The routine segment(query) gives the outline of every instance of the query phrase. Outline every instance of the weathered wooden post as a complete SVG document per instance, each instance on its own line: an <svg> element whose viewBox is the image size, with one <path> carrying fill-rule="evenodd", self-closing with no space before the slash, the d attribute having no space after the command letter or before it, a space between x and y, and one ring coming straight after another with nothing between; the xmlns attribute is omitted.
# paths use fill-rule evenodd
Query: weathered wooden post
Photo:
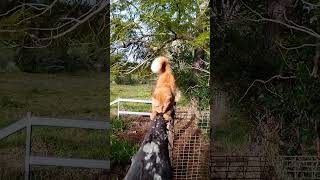
<svg viewBox="0 0 320 180"><path fill-rule="evenodd" d="M152 179L159 180L171 180L173 176L171 166L169 154L168 143L167 126L166 122L163 118L163 114L159 113L156 118L147 134L146 135L143 142L135 156L132 159L131 167L127 173L125 180L148 180Z"/></svg>

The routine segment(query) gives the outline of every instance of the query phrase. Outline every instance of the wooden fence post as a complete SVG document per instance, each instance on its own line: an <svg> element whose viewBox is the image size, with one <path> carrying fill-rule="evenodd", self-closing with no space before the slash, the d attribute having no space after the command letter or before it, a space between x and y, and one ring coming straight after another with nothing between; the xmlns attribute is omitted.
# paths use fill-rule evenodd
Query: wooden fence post
<svg viewBox="0 0 320 180"><path fill-rule="evenodd" d="M31 133L32 129L31 124L31 112L27 112L26 127L26 148L25 165L25 180L29 180L31 176L30 175L30 160L31 144Z"/></svg>

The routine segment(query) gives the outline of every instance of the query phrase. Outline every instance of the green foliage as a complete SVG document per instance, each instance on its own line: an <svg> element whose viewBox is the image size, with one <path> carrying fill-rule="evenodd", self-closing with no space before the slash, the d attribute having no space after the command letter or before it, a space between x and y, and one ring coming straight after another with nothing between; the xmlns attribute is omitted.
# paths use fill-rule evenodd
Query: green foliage
<svg viewBox="0 0 320 180"><path fill-rule="evenodd" d="M121 166L129 164L130 162L131 157L135 154L138 149L138 146L134 144L129 143L127 140L119 140L117 136L119 134L125 130L129 124L124 121L124 119L120 119L112 118L111 120L112 132L110 135L111 155L111 166Z"/></svg>
<svg viewBox="0 0 320 180"><path fill-rule="evenodd" d="M0 72L15 72L19 71L18 67L15 64L13 59L14 57L14 51L11 49L7 48L3 45L0 45L1 52L0 53Z"/></svg>
<svg viewBox="0 0 320 180"><path fill-rule="evenodd" d="M115 55L111 55L111 60L110 65L111 63L111 72L112 80L116 82L114 83L121 84L146 84L149 79L150 81L151 76L150 75L151 73L149 69L142 69L133 73L128 73L130 69L139 65L138 63L132 62L126 62L126 61L122 59L124 58L122 54L117 54Z"/></svg>
<svg viewBox="0 0 320 180"><path fill-rule="evenodd" d="M47 49L42 49L41 51L35 50L28 50L24 49L20 51L17 56L16 61L17 66L19 67L21 71L28 72L43 72L48 73L63 72L73 72L77 70L87 70L92 69L92 64L86 60L81 59L81 54L72 56L64 53L65 52L57 52L57 49Z"/></svg>
<svg viewBox="0 0 320 180"><path fill-rule="evenodd" d="M112 135L110 135L111 141L110 140L111 150L111 166L126 165L130 163L130 161L131 157L135 154L138 149L138 147L129 143L127 140L118 140L116 136Z"/></svg>
<svg viewBox="0 0 320 180"><path fill-rule="evenodd" d="M305 153L316 153L314 147L314 139L316 138L315 125L319 124L320 114L319 100L320 82L315 80L309 76L306 66L302 65L297 72L297 78L289 82L277 85L271 89L276 95L271 96L265 91L260 94L266 94L266 97L255 100L262 104L267 108L272 110L272 113L280 117L281 123L284 128L280 132L280 137L286 142L290 142L282 144L282 153L293 155ZM302 146L308 147L303 149ZM288 138L290 137L296 137L294 138Z"/></svg>
<svg viewBox="0 0 320 180"><path fill-rule="evenodd" d="M225 115L223 119L222 118L220 123L216 123L220 125L216 128L215 137L216 140L223 144L223 152L227 152L231 150L232 152L236 152L240 148L243 146L248 144L248 140L249 138L252 134L255 127L250 122L244 114L236 109L237 108L232 108L232 111L231 111Z"/></svg>
<svg viewBox="0 0 320 180"><path fill-rule="evenodd" d="M182 45L178 47L179 52L172 52L174 57L173 59L172 66L176 80L177 85L180 90L182 90L184 97L185 95L188 99L195 98L199 103L200 109L206 109L209 104L209 74L203 72L199 72L195 73L194 69L192 69L193 57L191 52L192 46L188 45ZM209 71L209 66L206 66L205 70ZM208 62L208 58L204 60Z"/></svg>
<svg viewBox="0 0 320 180"><path fill-rule="evenodd" d="M127 85L132 84L136 84L140 81L138 79L134 78L133 79L133 75L129 74L125 76L116 76L114 79L117 84L122 84Z"/></svg>
<svg viewBox="0 0 320 180"><path fill-rule="evenodd" d="M113 52L112 57L112 72L119 72L119 74L112 74L119 80L124 78L123 72L135 66L128 65L128 53L134 54L134 60L140 63L144 60L153 60L156 56L163 55L168 51L173 58L171 58L174 73L176 77L178 86L188 98L194 98L200 102L201 108L207 108L209 103L209 92L208 87L210 63L206 63L202 67L207 73L202 71L196 73L192 69L194 49L199 48L204 49L206 58L203 60L209 62L210 51L209 48L209 20L208 1L202 0L193 1L189 0L185 1L180 0L178 1L168 0L164 1L146 0L133 1L129 0L120 0L111 4L111 19L112 23L111 28L111 40ZM150 70L148 66L142 66L135 71L142 80L150 77ZM124 77L129 79L131 77Z"/></svg>
<svg viewBox="0 0 320 180"><path fill-rule="evenodd" d="M280 42L286 46L294 46L306 43L316 43L315 39L307 34L292 30L282 29L281 33L274 40L274 46L270 48L265 46L265 36L266 26L253 22L249 22L241 18L232 22L227 19L222 19L223 23L223 28L215 28L213 38L216 39L216 47L214 57L216 60L214 66L214 83L219 84L230 95L233 106L243 113L251 124L257 124L259 115L270 112L277 122L276 123L281 125L281 129L278 133L281 142L275 142L280 144L280 153L286 155L315 154L315 146L314 142L316 135L315 128L319 123L320 114L319 101L320 84L319 80L310 76L313 65L313 57L315 53L315 47L308 47L292 50L284 49L277 45L275 41ZM315 16L320 12L319 9L314 9L309 12L305 12L301 18L299 24L305 26L316 29L317 27L315 22L310 23L311 18ZM284 77L294 76L294 78L286 79L274 79L264 83L260 81L255 83L246 94L246 92L250 85L257 79L266 81L276 75L280 75ZM263 11L265 8L263 4L255 2L250 4L253 9ZM244 97L240 103L237 102Z"/></svg>

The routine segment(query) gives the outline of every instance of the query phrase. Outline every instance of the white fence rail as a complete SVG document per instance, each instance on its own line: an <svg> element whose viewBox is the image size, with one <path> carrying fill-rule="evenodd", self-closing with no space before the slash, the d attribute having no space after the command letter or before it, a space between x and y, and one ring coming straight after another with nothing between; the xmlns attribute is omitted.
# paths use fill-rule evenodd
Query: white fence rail
<svg viewBox="0 0 320 180"><path fill-rule="evenodd" d="M124 111L120 110L120 103L123 102L141 103L147 104L151 104L153 102L150 100L146 100L130 99L123 98L119 98L115 100L110 103L110 105L113 105L117 103L118 108L117 109L117 114L118 120L120 115L133 115L146 116L150 116L151 113L149 112L140 112L128 111Z"/></svg>
<svg viewBox="0 0 320 180"><path fill-rule="evenodd" d="M28 129L27 130L26 139L26 145L25 168L25 180L31 179L30 173L31 165L63 166L68 167L96 168L106 169L110 169L110 162L111 161L107 160L83 159L67 158L45 157L37 156L32 156L31 150L32 142L32 126L41 126L64 127L76 128L93 129L97 129L104 130L109 128L109 122L105 121L78 120L66 119L46 118L31 116L31 112L27 112L27 117L20 120L12 124L7 127L0 130L0 140L24 128Z"/></svg>

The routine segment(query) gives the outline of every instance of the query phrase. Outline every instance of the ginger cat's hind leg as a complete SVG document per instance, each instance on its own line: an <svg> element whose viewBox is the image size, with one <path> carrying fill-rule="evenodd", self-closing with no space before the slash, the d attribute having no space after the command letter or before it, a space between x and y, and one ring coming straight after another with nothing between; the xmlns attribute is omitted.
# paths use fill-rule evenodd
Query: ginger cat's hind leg
<svg viewBox="0 0 320 180"><path fill-rule="evenodd" d="M150 119L153 120L155 120L157 113L156 111L152 111L150 115Z"/></svg>
<svg viewBox="0 0 320 180"><path fill-rule="evenodd" d="M167 111L164 115L163 113L163 116L166 121L171 121L172 119L172 110Z"/></svg>
<svg viewBox="0 0 320 180"><path fill-rule="evenodd" d="M171 110L169 111L164 114L163 115L164 120L167 121L171 121L172 119L172 115L171 117L172 111ZM153 120L156 118L157 114L157 112L156 111L152 111L150 115L150 119Z"/></svg>

